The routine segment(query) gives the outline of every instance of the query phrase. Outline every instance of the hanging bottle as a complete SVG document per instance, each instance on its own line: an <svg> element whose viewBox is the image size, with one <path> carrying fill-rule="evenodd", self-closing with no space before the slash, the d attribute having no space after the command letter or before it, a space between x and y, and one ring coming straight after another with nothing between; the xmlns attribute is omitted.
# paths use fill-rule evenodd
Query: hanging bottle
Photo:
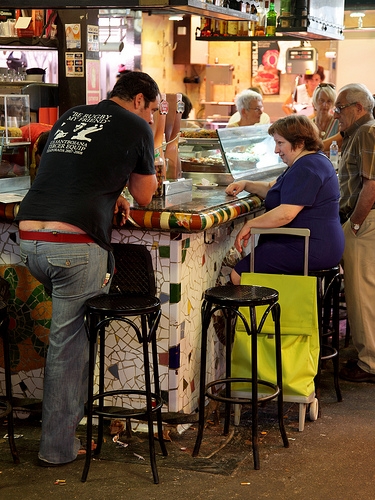
<svg viewBox="0 0 375 500"><path fill-rule="evenodd" d="M159 113L162 115L166 115L168 114L169 106L167 101L166 100L166 95L165 93L161 93L161 100L159 106Z"/></svg>
<svg viewBox="0 0 375 500"><path fill-rule="evenodd" d="M267 14L267 19L266 36L275 36L276 31L277 19L277 14L274 8L274 3L270 1L270 5L269 10Z"/></svg>

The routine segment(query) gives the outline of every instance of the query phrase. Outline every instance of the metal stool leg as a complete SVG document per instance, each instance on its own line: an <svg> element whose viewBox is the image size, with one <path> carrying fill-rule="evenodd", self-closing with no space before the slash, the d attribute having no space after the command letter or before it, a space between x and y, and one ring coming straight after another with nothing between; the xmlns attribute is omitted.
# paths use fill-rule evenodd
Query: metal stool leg
<svg viewBox="0 0 375 500"><path fill-rule="evenodd" d="M275 342L276 362L276 366L277 384L280 390L278 396L278 419L279 427L283 442L284 447L289 447L289 440L288 440L284 424L283 407L283 395L282 372L282 359L281 354L282 350L281 341L281 333L280 320L281 310L280 305L281 304L277 303L273 306L272 313L275 325Z"/></svg>
<svg viewBox="0 0 375 500"><path fill-rule="evenodd" d="M14 439L14 420L13 416L12 393L11 370L10 360L9 353L10 355L9 337L8 332L9 318L7 317L4 321L2 326L3 330L2 334L4 355L5 382L6 390L6 398L11 406L11 410L7 417L8 425L8 439L11 453L15 464L19 464L20 460Z"/></svg>
<svg viewBox="0 0 375 500"><path fill-rule="evenodd" d="M86 482L90 466L92 450L92 429L93 407L94 376L97 332L96 325L92 316L89 319L89 368L88 389L87 410L86 451L85 464L81 479L82 482Z"/></svg>
<svg viewBox="0 0 375 500"><path fill-rule="evenodd" d="M198 429L197 436L192 456L194 457L198 456L202 440L204 428L205 416L205 386L206 374L207 352L207 344L208 328L211 316L210 312L211 310L211 305L208 301L203 301L201 310L202 322L201 351L200 381L199 391L198 412Z"/></svg>
<svg viewBox="0 0 375 500"><path fill-rule="evenodd" d="M156 329L153 333L151 340L152 355L153 363L153 371L154 381L155 393L161 396L159 377L158 359L156 337ZM163 436L162 417L161 407L156 413L158 430L159 442L163 456L167 456L168 454Z"/></svg>
<svg viewBox="0 0 375 500"><path fill-rule="evenodd" d="M254 465L255 471L260 469L259 451L258 428L258 368L257 345L257 328L255 307L250 307L250 320L251 342L252 386L252 393L251 397L252 403L252 445Z"/></svg>
<svg viewBox="0 0 375 500"><path fill-rule="evenodd" d="M339 273L335 277L332 286L332 292L333 296L332 303L332 347L336 350L337 354L332 358L333 363L334 373L334 385L336 393L337 401L342 403L342 396L339 383L339 368L340 360L339 356L340 348L339 341L340 343L340 332L339 305L340 297L339 299L341 284L341 277Z"/></svg>
<svg viewBox="0 0 375 500"><path fill-rule="evenodd" d="M159 478L156 463L155 443L154 438L154 432L152 412L151 382L150 372L149 353L149 345L147 335L146 317L142 315L141 319L142 327L142 335L143 355L145 371L144 375L145 379L146 406L147 412L148 432L149 444L149 448L151 467L155 484L159 484Z"/></svg>
<svg viewBox="0 0 375 500"><path fill-rule="evenodd" d="M226 317L225 327L226 331L225 337L226 341L225 349L226 379L231 378L231 349L232 325L232 321L234 317L230 308L223 311ZM229 434L230 423L231 403L225 402L225 407L224 434L225 436ZM230 398L231 394L231 384L226 382L225 387L225 394L226 398Z"/></svg>
<svg viewBox="0 0 375 500"><path fill-rule="evenodd" d="M99 385L98 383L99 390L99 394L103 394L105 390L104 384L105 364L105 328L109 324L105 324L99 328L99 334L100 343L99 350ZM97 415L98 421L97 444L94 454L98 455L100 454L104 437L104 418L101 412L103 411L104 403L104 397L98 399L98 406L99 414Z"/></svg>

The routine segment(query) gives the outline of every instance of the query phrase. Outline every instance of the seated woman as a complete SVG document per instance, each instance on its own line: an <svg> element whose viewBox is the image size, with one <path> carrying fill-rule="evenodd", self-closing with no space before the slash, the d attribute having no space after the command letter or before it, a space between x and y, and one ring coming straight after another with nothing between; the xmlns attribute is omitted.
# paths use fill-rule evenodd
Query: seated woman
<svg viewBox="0 0 375 500"><path fill-rule="evenodd" d="M321 83L316 88L313 95L313 104L315 111L315 116L313 120L320 132L321 138L324 140L337 134L338 132L338 120L333 117L333 109L336 98L335 86L330 83Z"/></svg>
<svg viewBox="0 0 375 500"><path fill-rule="evenodd" d="M340 262L344 248L344 237L339 218L339 188L336 173L327 157L321 152L322 146L319 131L314 123L304 115L290 115L276 121L269 129L269 134L275 139L275 151L288 167L276 180L269 182L244 180L232 183L226 189L226 194L235 195L244 190L256 194L265 200L266 213L247 221L236 237L235 246L241 253L247 245L251 234L251 228L271 228L284 227L306 228L310 229L309 270L318 270L335 266ZM304 239L298 236L278 235L261 235L255 251L255 272L297 274L303 274L304 252ZM231 274L232 284L239 284L241 273L250 271L250 256L246 255L234 268Z"/></svg>
<svg viewBox="0 0 375 500"><path fill-rule="evenodd" d="M254 125L260 123L264 108L262 96L259 93L252 90L245 90L235 96L235 102L237 110L240 115L239 120L234 122L228 123L227 127L249 126Z"/></svg>

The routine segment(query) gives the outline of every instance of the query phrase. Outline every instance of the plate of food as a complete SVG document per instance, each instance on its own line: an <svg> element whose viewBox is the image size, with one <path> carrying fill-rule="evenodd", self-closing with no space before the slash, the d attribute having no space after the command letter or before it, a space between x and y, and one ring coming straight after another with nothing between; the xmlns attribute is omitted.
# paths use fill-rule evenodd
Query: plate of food
<svg viewBox="0 0 375 500"><path fill-rule="evenodd" d="M214 189L219 186L218 185L217 183L207 183L209 184L201 183L194 183L196 184L192 184L198 189L203 190L209 190Z"/></svg>

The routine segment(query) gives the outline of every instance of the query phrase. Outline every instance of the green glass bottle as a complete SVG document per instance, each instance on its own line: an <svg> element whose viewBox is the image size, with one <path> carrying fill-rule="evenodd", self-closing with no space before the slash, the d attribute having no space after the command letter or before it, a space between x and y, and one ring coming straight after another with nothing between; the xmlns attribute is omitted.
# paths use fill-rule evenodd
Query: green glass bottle
<svg viewBox="0 0 375 500"><path fill-rule="evenodd" d="M267 19L266 36L275 36L277 21L277 14L274 8L274 3L270 1L270 5L269 10L267 14Z"/></svg>
<svg viewBox="0 0 375 500"><path fill-rule="evenodd" d="M281 0L280 11L280 16L279 21L281 29L282 28L286 28L291 26L291 0Z"/></svg>

